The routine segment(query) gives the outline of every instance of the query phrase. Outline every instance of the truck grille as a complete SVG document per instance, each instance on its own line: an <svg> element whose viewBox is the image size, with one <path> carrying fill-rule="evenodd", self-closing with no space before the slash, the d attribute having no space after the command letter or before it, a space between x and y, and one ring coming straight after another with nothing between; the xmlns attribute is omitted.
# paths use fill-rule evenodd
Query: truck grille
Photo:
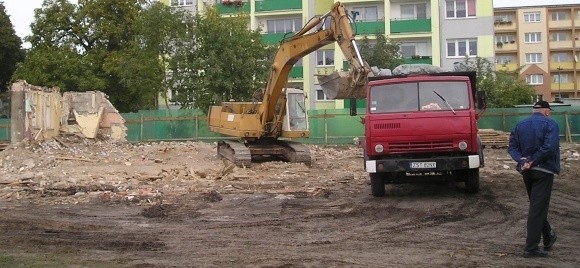
<svg viewBox="0 0 580 268"><path fill-rule="evenodd" d="M410 142L399 142L389 143L389 152L392 153L404 152L417 151L421 151L444 150L453 150L453 142L449 140L450 141L444 141Z"/></svg>
<svg viewBox="0 0 580 268"><path fill-rule="evenodd" d="M376 123L378 124L374 124L374 128L377 129L397 129L401 127L400 123Z"/></svg>

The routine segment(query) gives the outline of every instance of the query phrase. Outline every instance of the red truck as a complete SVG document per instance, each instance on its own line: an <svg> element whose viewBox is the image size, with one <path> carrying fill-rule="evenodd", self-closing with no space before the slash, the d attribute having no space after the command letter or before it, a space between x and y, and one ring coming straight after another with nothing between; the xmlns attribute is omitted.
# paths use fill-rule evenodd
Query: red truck
<svg viewBox="0 0 580 268"><path fill-rule="evenodd" d="M366 113L364 120L365 138L361 145L364 150L364 166L370 177L372 196L385 196L385 184L452 180L464 182L466 191L475 194L479 189L479 169L484 165L483 147L478 137L477 120L485 107L485 94L475 89L475 72L443 72L439 73L373 77L369 78Z"/></svg>

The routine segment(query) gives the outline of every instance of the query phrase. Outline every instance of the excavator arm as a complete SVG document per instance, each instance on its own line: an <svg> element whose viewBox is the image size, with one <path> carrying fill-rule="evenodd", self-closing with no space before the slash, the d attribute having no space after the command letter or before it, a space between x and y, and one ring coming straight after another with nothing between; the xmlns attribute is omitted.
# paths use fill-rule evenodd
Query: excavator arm
<svg viewBox="0 0 580 268"><path fill-rule="evenodd" d="M337 42L343 53L352 67L348 73L336 73L328 77L319 77L320 84L324 83L323 90L330 88L339 92L350 94L365 94L368 81L367 75L370 71L368 64L362 60L356 45L349 18L342 4L337 1L328 13L313 18L298 32L281 42L273 60L269 77L260 102L224 102L219 106L211 106L208 115L208 125L211 131L240 139L242 141L224 140L218 142L218 155L229 160L238 166L248 166L253 159L274 156L283 158L290 162L303 163L309 165L311 161L310 153L307 147L294 141L283 140L278 138L288 138L309 137L308 124L304 103L304 91L286 88L289 74L292 67L299 59L328 44ZM311 31L326 20L330 20L330 27L326 29L319 29ZM298 108L302 115L291 115L290 108Z"/></svg>
<svg viewBox="0 0 580 268"><path fill-rule="evenodd" d="M368 81L367 77L370 69L367 63L363 61L356 45L349 18L343 5L339 2L334 4L329 12L321 16L314 17L298 32L288 39L283 41L280 45L274 57L271 72L264 93L262 103L258 112L261 116L261 123L265 127L274 120L276 113L276 104L287 82L289 73L292 67L299 59L328 44L337 42L343 53L350 64L351 68L348 74L341 74L335 73L329 78L335 78L339 75L342 79L342 83L337 83L343 88L336 91L361 92L365 92ZM330 29L323 29L310 33L309 32L314 28L324 22L326 19L330 19Z"/></svg>

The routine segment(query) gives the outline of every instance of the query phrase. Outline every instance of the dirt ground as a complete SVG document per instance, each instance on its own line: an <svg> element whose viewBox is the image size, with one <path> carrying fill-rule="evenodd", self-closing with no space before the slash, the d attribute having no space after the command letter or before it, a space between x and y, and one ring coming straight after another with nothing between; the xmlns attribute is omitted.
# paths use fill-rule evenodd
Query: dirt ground
<svg viewBox="0 0 580 268"><path fill-rule="evenodd" d="M478 194L464 194L462 183L388 185L385 198L371 197L368 176L363 170L361 149L354 146L310 146L314 159L312 167L278 162L259 163L247 168L230 167L215 156L215 144L196 142L166 142L146 144L128 144L68 137L41 143L22 144L0 151L0 267L438 267L442 266L463 267L580 267L580 167L579 144L562 143L562 175L556 178L550 208L549 218L559 237L548 258L526 259L522 257L528 201L523 184L504 148L485 148L486 167L481 170L481 188Z"/></svg>

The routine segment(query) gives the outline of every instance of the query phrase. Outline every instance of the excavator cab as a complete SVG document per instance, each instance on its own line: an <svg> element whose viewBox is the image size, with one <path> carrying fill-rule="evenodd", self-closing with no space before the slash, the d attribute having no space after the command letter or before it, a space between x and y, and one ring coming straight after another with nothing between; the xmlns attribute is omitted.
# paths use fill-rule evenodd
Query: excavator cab
<svg viewBox="0 0 580 268"><path fill-rule="evenodd" d="M308 123L308 119L306 109L305 96L304 91L298 89L290 88L286 88L286 103L287 111L284 117L283 122L283 129L282 136L286 136L283 133L297 131L301 133L305 133L309 128Z"/></svg>

